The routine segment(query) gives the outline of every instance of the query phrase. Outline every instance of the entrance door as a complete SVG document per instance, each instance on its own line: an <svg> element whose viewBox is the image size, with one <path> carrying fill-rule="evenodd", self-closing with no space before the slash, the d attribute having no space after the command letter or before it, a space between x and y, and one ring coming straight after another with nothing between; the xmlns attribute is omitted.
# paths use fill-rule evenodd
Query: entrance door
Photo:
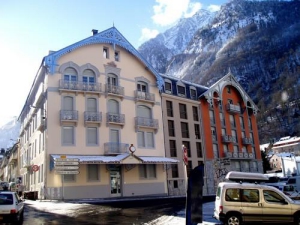
<svg viewBox="0 0 300 225"><path fill-rule="evenodd" d="M111 189L111 195L114 196L121 196L121 167L117 167L113 168L110 168L110 173Z"/></svg>

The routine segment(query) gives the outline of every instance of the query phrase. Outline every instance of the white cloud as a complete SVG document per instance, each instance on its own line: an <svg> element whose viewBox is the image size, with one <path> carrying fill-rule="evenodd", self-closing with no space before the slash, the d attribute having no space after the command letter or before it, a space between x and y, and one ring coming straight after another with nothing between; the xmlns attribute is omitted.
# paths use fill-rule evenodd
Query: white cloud
<svg viewBox="0 0 300 225"><path fill-rule="evenodd" d="M153 6L154 14L152 17L153 22L156 24L163 26L167 26L172 24L182 17L190 17L196 13L202 6L200 3L193 3L189 1L191 0L182 0L174 2L174 0L156 0L157 5Z"/></svg>
<svg viewBox="0 0 300 225"><path fill-rule="evenodd" d="M142 35L139 40L140 43L141 41L141 43L146 41L152 38L155 38L159 33L159 31L157 30L152 30L147 28L143 28L142 31Z"/></svg>
<svg viewBox="0 0 300 225"><path fill-rule="evenodd" d="M207 9L212 12L219 11L220 9L220 5L209 5Z"/></svg>

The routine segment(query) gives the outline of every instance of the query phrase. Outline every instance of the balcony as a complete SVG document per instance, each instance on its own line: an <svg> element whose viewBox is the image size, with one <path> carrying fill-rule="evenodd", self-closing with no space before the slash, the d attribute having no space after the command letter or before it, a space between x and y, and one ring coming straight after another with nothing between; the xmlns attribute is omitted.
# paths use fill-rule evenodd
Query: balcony
<svg viewBox="0 0 300 225"><path fill-rule="evenodd" d="M238 152L231 153L233 152L226 152L225 156L228 158L233 159L249 159L249 160L253 159L253 155L249 155L253 153L241 152L236 153Z"/></svg>
<svg viewBox="0 0 300 225"><path fill-rule="evenodd" d="M59 91L62 92L73 92L80 93L78 92L85 93L96 93L100 95L100 94L102 91L101 84L99 83L91 83L76 81L70 81L60 80L59 83Z"/></svg>
<svg viewBox="0 0 300 225"><path fill-rule="evenodd" d="M158 120L157 119L153 119L144 117L135 117L135 127L136 125L137 129L142 128L150 128L156 130L159 128Z"/></svg>
<svg viewBox="0 0 300 225"><path fill-rule="evenodd" d="M135 91L135 101L138 102L138 101L154 104L155 102L155 95L151 93L148 93L140 91Z"/></svg>
<svg viewBox="0 0 300 225"><path fill-rule="evenodd" d="M227 135L222 135L222 142L225 143L236 143L236 137L235 136Z"/></svg>
<svg viewBox="0 0 300 225"><path fill-rule="evenodd" d="M251 138L242 138L242 143L245 145L249 145L253 144L253 139Z"/></svg>
<svg viewBox="0 0 300 225"><path fill-rule="evenodd" d="M99 127L102 121L102 112L97 112L85 111L84 114L84 119L85 125L90 124L97 124Z"/></svg>
<svg viewBox="0 0 300 225"><path fill-rule="evenodd" d="M122 99L123 99L124 95L124 87L111 85L110 84L106 84L105 87L105 92L106 96L113 96L118 97Z"/></svg>
<svg viewBox="0 0 300 225"><path fill-rule="evenodd" d="M40 83L39 87L36 93L34 103L31 105L37 106L41 103L44 98L44 84L42 83Z"/></svg>
<svg viewBox="0 0 300 225"><path fill-rule="evenodd" d="M226 103L226 108L227 112L235 114L241 113L241 107L238 105L236 105L228 103L227 105Z"/></svg>
<svg viewBox="0 0 300 225"><path fill-rule="evenodd" d="M37 113L37 129L42 132L46 129L46 116L44 111L46 110L43 109L39 109Z"/></svg>
<svg viewBox="0 0 300 225"><path fill-rule="evenodd" d="M104 154L107 155L114 155L118 154L127 153L129 152L129 144L116 142L106 142L108 143L104 143Z"/></svg>
<svg viewBox="0 0 300 225"><path fill-rule="evenodd" d="M124 114L108 113L107 114L107 124L111 124L122 125L122 127L125 123L125 116Z"/></svg>
<svg viewBox="0 0 300 225"><path fill-rule="evenodd" d="M60 120L61 124L64 123L75 123L77 126L78 118L78 111L76 110L61 110L60 113Z"/></svg>

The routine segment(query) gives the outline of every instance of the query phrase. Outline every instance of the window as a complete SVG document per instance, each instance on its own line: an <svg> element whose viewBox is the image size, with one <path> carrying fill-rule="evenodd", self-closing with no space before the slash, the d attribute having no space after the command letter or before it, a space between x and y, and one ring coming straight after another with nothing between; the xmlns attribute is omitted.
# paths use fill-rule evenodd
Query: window
<svg viewBox="0 0 300 225"><path fill-rule="evenodd" d="M231 93L231 88L230 87L226 87L227 89L227 93Z"/></svg>
<svg viewBox="0 0 300 225"><path fill-rule="evenodd" d="M109 58L109 49L107 47L103 47L103 57L107 59Z"/></svg>
<svg viewBox="0 0 300 225"><path fill-rule="evenodd" d="M65 145L73 145L75 144L74 131L74 127L68 126L62 128L62 144Z"/></svg>
<svg viewBox="0 0 300 225"><path fill-rule="evenodd" d="M173 106L171 101L166 101L167 115L169 117L173 117Z"/></svg>
<svg viewBox="0 0 300 225"><path fill-rule="evenodd" d="M252 122L250 117L248 120L248 125L250 130L252 130Z"/></svg>
<svg viewBox="0 0 300 225"><path fill-rule="evenodd" d="M264 198L266 202L278 203L283 204L281 203L285 201L285 199L277 193L273 191L269 190L263 190L263 192Z"/></svg>
<svg viewBox="0 0 300 225"><path fill-rule="evenodd" d="M179 176L178 169L178 165L176 164L172 164L171 166L172 174L172 178L178 178Z"/></svg>
<svg viewBox="0 0 300 225"><path fill-rule="evenodd" d="M219 152L218 145L217 144L213 144L213 148L214 158L219 158Z"/></svg>
<svg viewBox="0 0 300 225"><path fill-rule="evenodd" d="M120 52L119 51L115 51L115 61L120 61Z"/></svg>
<svg viewBox="0 0 300 225"><path fill-rule="evenodd" d="M75 69L68 67L70 68L67 68L64 72L64 81L71 82L76 82L77 80L77 73Z"/></svg>
<svg viewBox="0 0 300 225"><path fill-rule="evenodd" d="M86 136L87 143L85 144L90 145L98 145L98 131L97 127L87 127L87 138Z"/></svg>
<svg viewBox="0 0 300 225"><path fill-rule="evenodd" d="M200 139L200 129L199 124L194 124L195 133L195 137L196 139Z"/></svg>
<svg viewBox="0 0 300 225"><path fill-rule="evenodd" d="M211 124L215 124L215 120L214 113L211 109L209 112L209 115Z"/></svg>
<svg viewBox="0 0 300 225"><path fill-rule="evenodd" d="M225 126L225 121L224 116L222 112L219 113L221 125L224 126Z"/></svg>
<svg viewBox="0 0 300 225"><path fill-rule="evenodd" d="M139 131L138 134L138 147L153 148L154 148L154 136L153 132L151 132Z"/></svg>
<svg viewBox="0 0 300 225"><path fill-rule="evenodd" d="M108 74L107 81L108 86L118 86L118 77L114 74Z"/></svg>
<svg viewBox="0 0 300 225"><path fill-rule="evenodd" d="M201 142L196 142L197 157L200 158L204 157L203 156L202 151L202 146Z"/></svg>
<svg viewBox="0 0 300 225"><path fill-rule="evenodd" d="M100 180L99 175L99 165L97 164L89 164L87 165L88 175L88 181L98 181Z"/></svg>
<svg viewBox="0 0 300 225"><path fill-rule="evenodd" d="M179 103L180 117L182 119L187 119L187 112L186 105L184 104Z"/></svg>
<svg viewBox="0 0 300 225"><path fill-rule="evenodd" d="M172 92L172 86L171 82L167 82L166 80L165 85L165 92L169 94L173 93Z"/></svg>
<svg viewBox="0 0 300 225"><path fill-rule="evenodd" d="M233 115L229 115L230 119L230 123L232 127L232 128L236 128L236 126L235 119Z"/></svg>
<svg viewBox="0 0 300 225"><path fill-rule="evenodd" d="M89 69L88 69L84 71L83 74L83 78L82 78L84 83L90 84L94 84L95 82L95 75L93 71Z"/></svg>
<svg viewBox="0 0 300 225"><path fill-rule="evenodd" d="M64 182L75 182L75 175L73 174L66 174L63 176Z"/></svg>
<svg viewBox="0 0 300 225"><path fill-rule="evenodd" d="M177 157L176 141L177 140L169 140L170 154L171 157Z"/></svg>
<svg viewBox="0 0 300 225"><path fill-rule="evenodd" d="M197 100L197 91L196 90L191 88L190 91L191 99L196 100Z"/></svg>
<svg viewBox="0 0 300 225"><path fill-rule="evenodd" d="M242 129L245 129L243 117L241 116L239 117L240 121L240 125Z"/></svg>
<svg viewBox="0 0 300 225"><path fill-rule="evenodd" d="M187 151L187 156L190 157L191 157L191 151L190 146L190 142L184 141L181 143L186 147Z"/></svg>
<svg viewBox="0 0 300 225"><path fill-rule="evenodd" d="M97 102L96 98L88 98L87 101L87 105L86 105L88 113L89 112L97 112Z"/></svg>
<svg viewBox="0 0 300 225"><path fill-rule="evenodd" d="M180 96L185 97L186 95L186 91L184 86L178 85L177 84L178 94Z"/></svg>
<svg viewBox="0 0 300 225"><path fill-rule="evenodd" d="M168 120L168 126L169 136L171 137L175 137L175 132L174 121L170 120Z"/></svg>
<svg viewBox="0 0 300 225"><path fill-rule="evenodd" d="M137 91L142 92L146 92L144 93L148 92L147 88L147 84L144 82L138 82L137 85Z"/></svg>
<svg viewBox="0 0 300 225"><path fill-rule="evenodd" d="M198 110L196 106L194 106L192 107L193 113L193 117L194 121L199 121L198 112Z"/></svg>
<svg viewBox="0 0 300 225"><path fill-rule="evenodd" d="M189 123L181 122L181 128L182 138L189 138L189 131L188 124Z"/></svg>
<svg viewBox="0 0 300 225"><path fill-rule="evenodd" d="M232 140L233 142L237 143L238 142L237 139L237 135L236 130L231 130Z"/></svg>
<svg viewBox="0 0 300 225"><path fill-rule="evenodd" d="M188 161L188 164L186 170L187 168L187 177L189 177L190 173L191 172L193 168L192 167L192 161Z"/></svg>
<svg viewBox="0 0 300 225"><path fill-rule="evenodd" d="M141 179L152 179L156 178L156 165L154 164L142 164L144 165L139 165L139 175Z"/></svg>
<svg viewBox="0 0 300 225"><path fill-rule="evenodd" d="M211 127L211 131L212 139L213 141L217 141L216 128L215 127Z"/></svg>
<svg viewBox="0 0 300 225"><path fill-rule="evenodd" d="M237 202L241 201L240 198L240 189L234 188L230 188L226 190L225 196L225 200L228 201L239 201Z"/></svg>

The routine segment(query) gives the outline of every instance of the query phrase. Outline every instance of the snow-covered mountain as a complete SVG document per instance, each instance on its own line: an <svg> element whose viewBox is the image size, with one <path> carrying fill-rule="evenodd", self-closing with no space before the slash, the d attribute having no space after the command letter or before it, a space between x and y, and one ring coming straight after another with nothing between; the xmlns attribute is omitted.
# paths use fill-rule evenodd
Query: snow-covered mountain
<svg viewBox="0 0 300 225"><path fill-rule="evenodd" d="M213 14L201 10L198 15L188 19L183 19L174 27L143 44L139 49L142 55L161 73L171 75L209 87L229 72L229 69L239 82L261 110L260 117L258 122L260 126L264 126L268 118L274 118L278 113L278 107L282 112L277 121L281 124L274 125L274 130L263 133L266 140L276 137L300 135L300 45L300 1L281 1L267 0L263 1L241 0L232 0L222 6L219 12ZM284 91L289 95L288 102L283 102L281 97ZM294 108L283 112L284 107L277 106L283 103Z"/></svg>
<svg viewBox="0 0 300 225"><path fill-rule="evenodd" d="M13 117L11 121L8 122L0 128L0 149L4 148L5 150L8 148L12 147L17 141L19 136L20 128L20 124L17 120L17 117Z"/></svg>

